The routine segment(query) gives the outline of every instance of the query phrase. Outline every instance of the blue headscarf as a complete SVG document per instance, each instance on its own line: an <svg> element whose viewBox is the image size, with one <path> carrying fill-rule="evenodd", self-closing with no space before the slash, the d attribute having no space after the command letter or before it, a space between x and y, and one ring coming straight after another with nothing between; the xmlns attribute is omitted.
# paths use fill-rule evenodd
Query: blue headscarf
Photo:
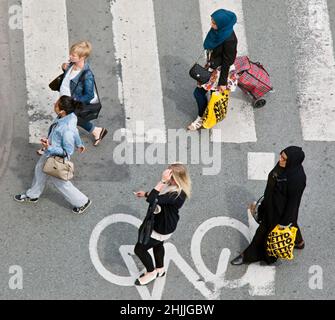
<svg viewBox="0 0 335 320"><path fill-rule="evenodd" d="M217 31L211 28L206 37L204 43L204 47L206 50L215 48L224 42L228 38L230 37L233 32L233 27L236 23L237 19L236 15L232 12L224 9L220 9L215 11L211 16L215 22L218 28Z"/></svg>

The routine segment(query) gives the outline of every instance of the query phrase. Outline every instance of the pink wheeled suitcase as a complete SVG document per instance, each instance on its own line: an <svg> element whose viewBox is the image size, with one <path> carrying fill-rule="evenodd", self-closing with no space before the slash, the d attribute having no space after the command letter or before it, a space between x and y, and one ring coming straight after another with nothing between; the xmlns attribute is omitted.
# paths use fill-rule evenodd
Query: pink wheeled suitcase
<svg viewBox="0 0 335 320"><path fill-rule="evenodd" d="M253 107L258 108L262 107L266 104L266 100L264 99L264 95L273 89L268 72L265 69L259 62L251 62L247 56L241 56L237 57L234 63L236 73L238 74L238 85L242 91L249 95L253 98Z"/></svg>

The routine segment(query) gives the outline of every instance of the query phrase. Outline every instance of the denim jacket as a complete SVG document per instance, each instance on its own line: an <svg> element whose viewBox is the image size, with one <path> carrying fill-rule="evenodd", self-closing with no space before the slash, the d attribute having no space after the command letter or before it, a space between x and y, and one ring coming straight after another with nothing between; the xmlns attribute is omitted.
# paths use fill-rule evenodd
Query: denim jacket
<svg viewBox="0 0 335 320"><path fill-rule="evenodd" d="M88 64L89 63L85 63L83 68L79 74L74 78L70 81L70 87L71 97L78 101L79 101L85 104L89 104L90 102L94 97L94 76ZM65 71L65 75L73 65L73 64L71 63ZM81 80L82 81L79 81L81 76L85 71L85 74Z"/></svg>
<svg viewBox="0 0 335 320"><path fill-rule="evenodd" d="M48 157L52 155L64 155L64 149L70 158L73 153L75 147L79 147L83 146L77 127L77 117L74 113L70 113L70 114L62 118L57 118L53 123L50 128L51 128L48 139L50 144L44 154Z"/></svg>

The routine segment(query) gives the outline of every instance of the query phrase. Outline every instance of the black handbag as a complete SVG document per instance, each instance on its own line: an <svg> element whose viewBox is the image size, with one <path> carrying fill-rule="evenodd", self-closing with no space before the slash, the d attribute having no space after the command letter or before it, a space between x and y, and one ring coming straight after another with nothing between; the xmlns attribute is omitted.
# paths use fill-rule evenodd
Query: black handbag
<svg viewBox="0 0 335 320"><path fill-rule="evenodd" d="M189 75L195 80L202 84L203 84L207 83L210 79L211 75L211 73L209 70L198 63L200 58L203 56L203 51L190 69L189 71Z"/></svg>
<svg viewBox="0 0 335 320"><path fill-rule="evenodd" d="M54 91L60 91L61 84L64 78L65 72L64 72L61 74L52 81L49 84L50 89Z"/></svg>
<svg viewBox="0 0 335 320"><path fill-rule="evenodd" d="M87 122L98 118L99 114L101 110L102 106L95 79L94 80L94 85L97 95L98 99L98 103L84 104L83 102L83 106L81 110L75 112L78 118L78 122ZM86 72L86 71L82 73L82 74L78 80L77 84L74 90L75 90L78 84L83 78Z"/></svg>
<svg viewBox="0 0 335 320"><path fill-rule="evenodd" d="M207 83L210 79L211 75L211 72L209 71L204 67L197 63L195 63L191 68L189 72L189 75L195 80L203 84Z"/></svg>
<svg viewBox="0 0 335 320"><path fill-rule="evenodd" d="M149 205L146 216L139 229L138 239L138 243L145 245L149 242L154 226L154 212L157 206L158 201L157 197L153 204Z"/></svg>

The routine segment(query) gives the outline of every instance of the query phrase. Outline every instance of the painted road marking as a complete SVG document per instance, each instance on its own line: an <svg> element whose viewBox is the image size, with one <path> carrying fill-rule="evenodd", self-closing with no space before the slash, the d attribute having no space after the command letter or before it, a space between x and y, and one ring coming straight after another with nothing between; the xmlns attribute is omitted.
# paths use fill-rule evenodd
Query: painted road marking
<svg viewBox="0 0 335 320"><path fill-rule="evenodd" d="M312 0L308 1L300 0L295 1L286 1L291 34L290 37L297 40L291 42L295 47L296 84L298 97L298 106L300 111L303 139L310 141L335 141L335 63L332 34L330 28L329 15L327 5L327 0Z"/></svg>
<svg viewBox="0 0 335 320"><path fill-rule="evenodd" d="M68 60L68 33L66 9L66 0L55 1L51 0L23 0L22 5L24 49L26 80L28 113L29 115L29 143L39 143L41 137L46 136L50 124L55 117L53 106L58 97L58 93L50 90L48 86L49 82L61 73L60 63Z"/></svg>
<svg viewBox="0 0 335 320"><path fill-rule="evenodd" d="M249 231L248 227L234 218L221 216L222 217L215 217L207 220L198 227L194 234L192 239L191 252L194 263L200 274L204 277L205 281L213 283L214 287L214 296L218 296L222 288L239 288L248 285L250 295L266 296L275 294L275 273L276 271L274 266L261 266L260 263L254 263L249 265L246 273L240 279L234 280L225 280L225 274L228 267L230 255L230 250L226 248L222 250L218 262L217 270L215 274L210 271L205 264L202 258L201 251L201 243L204 236L208 232L213 228L220 226L229 227L233 228L241 232L248 242L250 242L253 236Z"/></svg>
<svg viewBox="0 0 335 320"><path fill-rule="evenodd" d="M234 143L257 142L254 114L251 104L241 90L237 89L234 93L231 94L228 107L227 118L214 127L222 131L220 139L213 137L212 142L229 142ZM237 16L237 24L234 30L235 30L238 40L238 55L248 55L247 43L244 26L244 20L241 0L214 0L210 1L206 0L199 0L203 37L204 39L210 28L210 16L215 10L223 8L234 12Z"/></svg>
<svg viewBox="0 0 335 320"><path fill-rule="evenodd" d="M121 100L124 104L126 117L126 129L135 134L132 142L153 142L150 136L136 132L136 121L144 123L145 132L151 130L157 130L158 136L156 142L162 143L166 143L162 87L160 75L160 69L157 44L157 39L154 14L154 9L152 0L145 0L137 1L129 0L115 1L111 0L110 3L111 12L113 16L113 32L116 52L115 53L116 58L120 65L121 74L119 76L119 90L122 89Z"/></svg>
<svg viewBox="0 0 335 320"><path fill-rule="evenodd" d="M250 152L249 152L248 153L248 180L267 180L269 172L274 168L275 162L275 154L273 153Z"/></svg>
<svg viewBox="0 0 335 320"><path fill-rule="evenodd" d="M240 279L232 280L226 280L225 275L228 265L230 254L229 248L224 248L220 255L216 274L211 273L204 262L201 253L201 243L203 238L207 232L216 227L230 227L235 229L242 233L249 242L253 235L249 233L249 228L239 221L229 217L216 217L207 220L199 226L192 238L191 247L192 258L197 269L200 275L195 271L191 267L179 253L176 247L169 242L165 243L166 254L165 259L165 265L167 273L166 277L155 280L151 295L147 287L136 287L142 299L161 299L163 294L166 281L169 276L168 268L171 261L176 265L190 283L207 299L219 299L222 288L240 288L248 285L250 295L257 295L261 296L268 295L273 295L275 291L275 266L261 266L257 263L251 264L247 267L247 271ZM106 269L99 258L98 248L98 244L101 233L110 225L116 223L128 223L138 228L142 222L139 219L131 215L119 213L111 215L106 217L98 223L92 232L89 243L89 251L92 262L98 273L106 280L114 284L121 286L134 286L135 279L144 271L138 269L134 260L134 245L121 245L119 250L129 271L130 276L119 276ZM211 289L206 286L210 281L211 285Z"/></svg>

